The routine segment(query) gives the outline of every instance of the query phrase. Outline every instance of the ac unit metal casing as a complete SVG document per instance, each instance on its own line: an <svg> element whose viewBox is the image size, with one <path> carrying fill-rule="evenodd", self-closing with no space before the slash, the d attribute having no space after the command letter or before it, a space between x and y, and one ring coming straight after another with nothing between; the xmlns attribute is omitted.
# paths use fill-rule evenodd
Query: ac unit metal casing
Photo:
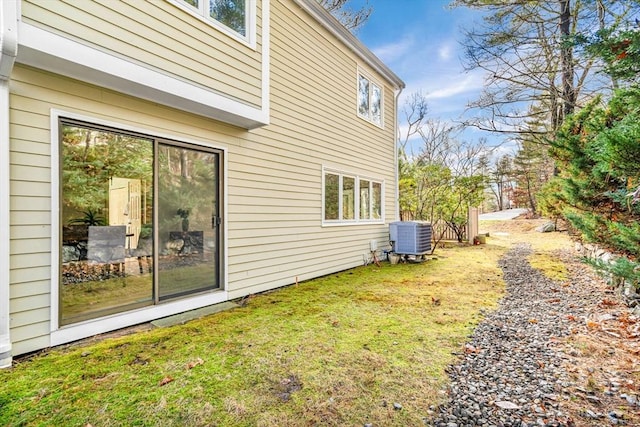
<svg viewBox="0 0 640 427"><path fill-rule="evenodd" d="M393 251L398 254L409 255L422 255L430 253L431 249L432 229L431 223L419 221L399 221L390 223L390 240L392 245Z"/></svg>

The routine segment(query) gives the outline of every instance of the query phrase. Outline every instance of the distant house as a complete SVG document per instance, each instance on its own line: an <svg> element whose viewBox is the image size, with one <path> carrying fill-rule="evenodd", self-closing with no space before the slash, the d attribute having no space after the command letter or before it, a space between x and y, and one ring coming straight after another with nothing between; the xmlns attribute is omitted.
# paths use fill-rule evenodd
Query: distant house
<svg viewBox="0 0 640 427"><path fill-rule="evenodd" d="M238 0L218 3L208 0L68 1L8 0L1 2L0 58L0 365L8 366L14 356L305 280L363 264L373 245L388 246L388 223L397 218L396 101L404 83L314 0Z"/></svg>

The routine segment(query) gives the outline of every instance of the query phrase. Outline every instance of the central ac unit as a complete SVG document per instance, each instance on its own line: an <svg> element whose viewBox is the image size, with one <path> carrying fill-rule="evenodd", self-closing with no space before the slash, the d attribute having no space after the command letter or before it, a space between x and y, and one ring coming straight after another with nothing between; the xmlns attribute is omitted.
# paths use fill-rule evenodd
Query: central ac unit
<svg viewBox="0 0 640 427"><path fill-rule="evenodd" d="M432 226L429 222L413 221L399 221L390 223L390 240L393 252L398 254L407 255L423 255L431 252Z"/></svg>

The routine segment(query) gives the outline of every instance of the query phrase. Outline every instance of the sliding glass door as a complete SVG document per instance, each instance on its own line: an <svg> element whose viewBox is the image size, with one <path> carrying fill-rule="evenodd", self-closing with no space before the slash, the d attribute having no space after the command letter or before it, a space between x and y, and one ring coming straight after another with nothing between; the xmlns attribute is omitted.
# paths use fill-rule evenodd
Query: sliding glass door
<svg viewBox="0 0 640 427"><path fill-rule="evenodd" d="M167 300L221 288L220 253L220 178L221 151L69 120L62 120L60 124L60 166L61 170L60 201L60 266L59 289L61 326L155 304Z"/></svg>

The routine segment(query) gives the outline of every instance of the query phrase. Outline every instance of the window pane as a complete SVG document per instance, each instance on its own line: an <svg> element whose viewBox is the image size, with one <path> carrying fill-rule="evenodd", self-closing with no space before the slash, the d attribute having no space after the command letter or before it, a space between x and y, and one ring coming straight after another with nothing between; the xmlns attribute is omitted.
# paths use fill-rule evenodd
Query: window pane
<svg viewBox="0 0 640 427"><path fill-rule="evenodd" d="M217 241L217 230L214 218L218 216L217 203L218 154L193 149L160 144L158 151L159 169L158 174L158 239L160 255L158 262L158 293L160 301L206 290L218 288Z"/></svg>
<svg viewBox="0 0 640 427"><path fill-rule="evenodd" d="M373 182L372 189L372 196L373 206L372 219L381 219L382 215L381 211L382 209L382 188L381 183Z"/></svg>
<svg viewBox="0 0 640 427"><path fill-rule="evenodd" d="M183 0L184 2L197 9L199 9L199 0Z"/></svg>
<svg viewBox="0 0 640 427"><path fill-rule="evenodd" d="M370 182L366 180L359 180L360 192L360 201L359 205L360 213L359 212L360 219L370 219L370 195L369 197L370 189Z"/></svg>
<svg viewBox="0 0 640 427"><path fill-rule="evenodd" d="M343 184L342 197L343 203L342 210L342 219L349 220L355 219L355 178L347 177L343 177Z"/></svg>
<svg viewBox="0 0 640 427"><path fill-rule="evenodd" d="M359 77L358 98L358 114L365 118L369 118L369 80L360 75Z"/></svg>
<svg viewBox="0 0 640 427"><path fill-rule="evenodd" d="M383 124L382 123L381 114L381 88L372 83L371 104L371 121L379 125Z"/></svg>
<svg viewBox="0 0 640 427"><path fill-rule="evenodd" d="M123 134L73 125L62 125L61 149L62 188L61 205L61 263L60 294L61 302L60 323L64 325L151 304L153 295L152 274L152 223L153 213L152 184L153 144L151 140Z"/></svg>
<svg viewBox="0 0 640 427"><path fill-rule="evenodd" d="M324 220L335 220L339 219L338 211L339 209L339 175L326 173L325 176L325 186L324 215Z"/></svg>
<svg viewBox="0 0 640 427"><path fill-rule="evenodd" d="M209 0L209 16L238 33L244 36L246 35L246 19L245 0Z"/></svg>

